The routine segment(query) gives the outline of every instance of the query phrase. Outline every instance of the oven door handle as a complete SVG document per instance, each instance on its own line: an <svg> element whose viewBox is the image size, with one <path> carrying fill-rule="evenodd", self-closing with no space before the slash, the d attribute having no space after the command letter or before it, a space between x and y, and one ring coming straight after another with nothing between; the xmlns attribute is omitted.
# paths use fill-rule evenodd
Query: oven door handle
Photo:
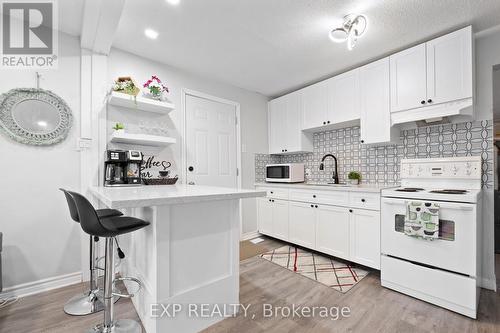
<svg viewBox="0 0 500 333"><path fill-rule="evenodd" d="M462 204L464 205L449 205L442 203L438 203L440 208L451 209L457 209L465 211L469 211L473 210L474 206L475 205L469 204L471 205ZM383 199L382 203L384 204L393 205L401 205L406 206L406 201L404 200L393 200ZM414 199L416 200L407 200L410 201L433 202L432 201L420 200Z"/></svg>

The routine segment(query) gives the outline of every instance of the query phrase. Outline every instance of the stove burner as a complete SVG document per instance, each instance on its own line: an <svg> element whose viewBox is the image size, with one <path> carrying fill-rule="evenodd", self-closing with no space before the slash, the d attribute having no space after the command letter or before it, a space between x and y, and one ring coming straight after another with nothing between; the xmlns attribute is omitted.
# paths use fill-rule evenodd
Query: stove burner
<svg viewBox="0 0 500 333"><path fill-rule="evenodd" d="M468 192L466 190L448 189L444 189L442 190L434 190L430 191L430 193L445 194L464 194Z"/></svg>
<svg viewBox="0 0 500 333"><path fill-rule="evenodd" d="M425 190L422 188L398 188L400 189L396 189L396 191L403 192L417 192Z"/></svg>

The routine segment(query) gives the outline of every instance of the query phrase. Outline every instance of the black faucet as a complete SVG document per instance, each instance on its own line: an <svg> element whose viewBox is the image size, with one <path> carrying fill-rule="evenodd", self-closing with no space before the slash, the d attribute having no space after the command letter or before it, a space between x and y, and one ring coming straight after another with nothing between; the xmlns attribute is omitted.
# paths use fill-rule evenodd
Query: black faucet
<svg viewBox="0 0 500 333"><path fill-rule="evenodd" d="M334 181L334 184L339 184L338 170L338 166L337 159L333 154L328 154L324 155L321 161L321 163L319 167L319 170L324 170L324 163L323 163L327 157L332 157L334 160L335 164L334 171L332 177Z"/></svg>

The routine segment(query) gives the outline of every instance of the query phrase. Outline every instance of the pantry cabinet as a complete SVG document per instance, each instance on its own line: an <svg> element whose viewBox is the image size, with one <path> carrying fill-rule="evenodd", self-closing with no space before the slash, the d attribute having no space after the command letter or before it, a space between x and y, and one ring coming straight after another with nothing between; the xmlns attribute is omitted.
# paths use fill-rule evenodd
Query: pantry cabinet
<svg viewBox="0 0 500 333"><path fill-rule="evenodd" d="M388 57L364 66L359 69L360 92L359 97L361 118L360 123L360 135L361 143L370 144L375 144L396 143L399 139L399 129L395 127L391 126L390 85L390 62Z"/></svg>
<svg viewBox="0 0 500 333"><path fill-rule="evenodd" d="M351 192L335 190L331 191L325 190L296 188L293 184L288 187L259 187L259 190L266 190L268 198L258 198L258 218L259 232L274 237L333 256L362 264L376 269L380 269L380 196L378 192L367 193L358 191Z"/></svg>
<svg viewBox="0 0 500 333"><path fill-rule="evenodd" d="M390 56L391 111L395 112L434 105L469 98L473 95L473 84L472 31L470 26Z"/></svg>
<svg viewBox="0 0 500 333"><path fill-rule="evenodd" d="M269 143L269 150L270 154L277 154L303 152L312 152L312 134L301 132L302 122L301 95L298 91L273 100L269 102L268 107Z"/></svg>

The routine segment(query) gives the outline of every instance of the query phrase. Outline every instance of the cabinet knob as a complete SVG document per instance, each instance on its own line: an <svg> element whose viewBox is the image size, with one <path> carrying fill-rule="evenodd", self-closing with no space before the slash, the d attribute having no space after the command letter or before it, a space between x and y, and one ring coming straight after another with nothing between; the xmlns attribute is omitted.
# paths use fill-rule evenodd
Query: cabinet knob
<svg viewBox="0 0 500 333"><path fill-rule="evenodd" d="M365 202L366 201L363 197L363 199L361 199L361 202Z"/></svg>
<svg viewBox="0 0 500 333"><path fill-rule="evenodd" d="M328 124L330 124L330 121L327 121Z"/></svg>
<svg viewBox="0 0 500 333"><path fill-rule="evenodd" d="M284 152L283 148L281 151Z"/></svg>
<svg viewBox="0 0 500 333"><path fill-rule="evenodd" d="M285 152L287 152L287 149L285 149Z"/></svg>
<svg viewBox="0 0 500 333"><path fill-rule="evenodd" d="M422 100L421 102L422 106L424 104L426 104L425 100Z"/></svg>
<svg viewBox="0 0 500 333"><path fill-rule="evenodd" d="M326 122L323 122L323 125L326 125Z"/></svg>
<svg viewBox="0 0 500 333"><path fill-rule="evenodd" d="M359 141L363 144L365 141L363 140Z"/></svg>
<svg viewBox="0 0 500 333"><path fill-rule="evenodd" d="M314 205L311 204L311 206L310 204L311 208L314 208Z"/></svg>
<svg viewBox="0 0 500 333"><path fill-rule="evenodd" d="M315 208L318 208L318 205L315 205Z"/></svg>
<svg viewBox="0 0 500 333"><path fill-rule="evenodd" d="M270 194L273 194L275 192L271 191L270 190Z"/></svg>
<svg viewBox="0 0 500 333"><path fill-rule="evenodd" d="M314 198L316 198L316 195L311 196Z"/></svg>
<svg viewBox="0 0 500 333"><path fill-rule="evenodd" d="M271 199L267 200L270 202L271 202Z"/></svg>
<svg viewBox="0 0 500 333"><path fill-rule="evenodd" d="M275 202L274 198L273 200L272 198L272 202Z"/></svg>
<svg viewBox="0 0 500 333"><path fill-rule="evenodd" d="M349 209L349 212L352 213L354 211L351 209Z"/></svg>
<svg viewBox="0 0 500 333"><path fill-rule="evenodd" d="M431 103L433 102L432 99L427 99L429 100L426 102Z"/></svg>

